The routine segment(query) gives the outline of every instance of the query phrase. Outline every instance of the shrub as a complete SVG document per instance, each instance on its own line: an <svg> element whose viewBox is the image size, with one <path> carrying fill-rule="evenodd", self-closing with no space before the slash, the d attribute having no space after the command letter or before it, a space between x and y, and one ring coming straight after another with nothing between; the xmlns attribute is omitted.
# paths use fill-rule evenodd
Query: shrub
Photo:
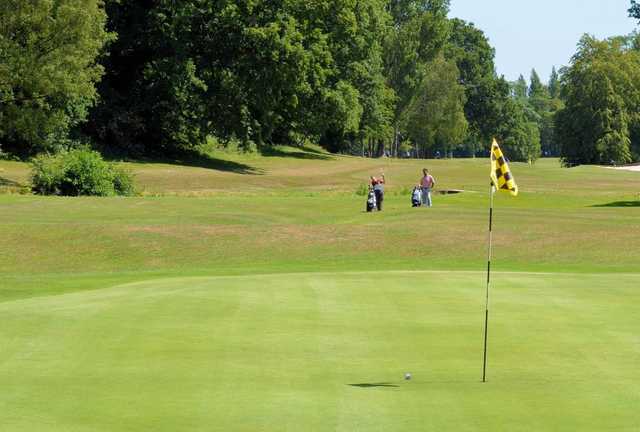
<svg viewBox="0 0 640 432"><path fill-rule="evenodd" d="M36 193L46 195L58 194L59 184L64 176L63 159L59 156L39 155L32 160L32 174L31 178L32 186L32 190Z"/></svg>
<svg viewBox="0 0 640 432"><path fill-rule="evenodd" d="M369 188L368 184L360 184L356 190L356 195L359 196L365 196L367 195L369 191Z"/></svg>
<svg viewBox="0 0 640 432"><path fill-rule="evenodd" d="M85 148L80 148L71 151L59 153L55 155L40 155L32 160L32 190L36 193L46 195L78 196L82 195L99 196L128 195L133 194L133 183L132 176L127 172L104 160L98 152Z"/></svg>
<svg viewBox="0 0 640 432"><path fill-rule="evenodd" d="M93 151L80 149L80 150L68 152L64 160L64 176L60 184L61 195L70 196L88 195L97 196L110 196L115 195L115 191L113 179L114 175L112 167L104 161L99 153Z"/></svg>
<svg viewBox="0 0 640 432"><path fill-rule="evenodd" d="M117 195L130 196L134 194L135 192L133 180L133 177L131 173L115 165L113 169L114 171L113 186Z"/></svg>

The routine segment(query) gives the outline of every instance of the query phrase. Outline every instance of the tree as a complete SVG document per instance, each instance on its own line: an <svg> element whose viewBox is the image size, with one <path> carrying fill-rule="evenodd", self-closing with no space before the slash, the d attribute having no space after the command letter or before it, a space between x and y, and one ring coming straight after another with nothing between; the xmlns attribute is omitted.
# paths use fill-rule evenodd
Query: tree
<svg viewBox="0 0 640 432"><path fill-rule="evenodd" d="M640 3L639 3L635 0L631 0L631 6L629 10L628 10L630 18L631 17L640 20Z"/></svg>
<svg viewBox="0 0 640 432"><path fill-rule="evenodd" d="M532 101L533 105L542 106L544 109L537 111L540 117L539 126L540 130L541 146L543 154L550 156L560 156L560 146L557 140L555 130L555 115L564 105L560 97L560 83L559 76L554 66L550 75L547 94L541 93L542 100L545 100L544 104Z"/></svg>
<svg viewBox="0 0 640 432"><path fill-rule="evenodd" d="M460 144L466 135L467 127L467 122L464 115L464 88L458 81L459 72L454 62L445 60L441 55L427 66L424 77L417 94L406 112L404 121L408 136L417 146L420 154L424 156L432 155L436 149L448 154L456 145Z"/></svg>
<svg viewBox="0 0 640 432"><path fill-rule="evenodd" d="M459 19L452 19L450 34L445 53L447 58L454 59L460 73L459 82L464 86L466 100L464 109L466 118L468 122L468 136L466 140L463 153L469 155L474 155L483 148L489 147L492 137L496 135L500 100L507 97L507 94L500 94L496 76L494 62L495 50L491 47L487 38L481 30L477 29L474 25Z"/></svg>
<svg viewBox="0 0 640 432"><path fill-rule="evenodd" d="M583 163L607 164L612 163L625 163L630 161L630 141L628 121L622 98L615 94L611 81L605 77L602 81L594 76L587 78L591 92L589 96L594 108L587 108L588 112L571 113L567 110L561 111L558 116L559 133L562 139L562 156L565 163L570 166ZM588 115L590 121L587 126L579 114ZM576 129L585 128L581 133ZM579 132L578 136L571 135Z"/></svg>
<svg viewBox="0 0 640 432"><path fill-rule="evenodd" d="M45 150L55 150L69 141L69 131L86 119L88 108L93 105L97 97L95 85L103 73L103 68L96 64L96 59L111 36L105 29L106 16L101 0L59 0L54 2L45 0L5 0L0 3L0 139L3 144L3 150L22 156L30 155Z"/></svg>
<svg viewBox="0 0 640 432"><path fill-rule="evenodd" d="M106 7L108 15L108 29L118 35L117 41L110 45L108 55L102 61L107 73L99 86L101 101L91 112L85 131L95 139L103 150L113 153L120 153L138 156L145 154L162 154L168 156L176 147L189 146L207 134L203 127L204 93L206 86L188 49L188 33L189 10L185 1L176 2L144 0L108 0Z"/></svg>
<svg viewBox="0 0 640 432"><path fill-rule="evenodd" d="M560 98L560 83L559 76L555 67L553 65L551 74L549 79L548 88L551 98Z"/></svg>
<svg viewBox="0 0 640 432"><path fill-rule="evenodd" d="M510 160L528 162L533 162L539 157L541 152L540 141L540 135L537 123L528 119L526 103L524 101L516 99L508 99L502 106L502 119L497 136Z"/></svg>
<svg viewBox="0 0 640 432"><path fill-rule="evenodd" d="M390 33L386 39L384 61L386 77L389 85L395 93L396 101L393 119L394 131L394 151L397 153L401 131L402 118L415 97L417 91L423 81L425 70L425 65L432 60L442 51L447 39L449 28L447 17L449 6L449 0L393 0L388 2L388 10L392 20Z"/></svg>
<svg viewBox="0 0 640 432"><path fill-rule="evenodd" d="M540 141L540 147L543 153L548 155L557 154L554 143L555 138L554 135L553 123L554 109L557 105L552 100L549 89L540 79L534 68L531 73L528 97L526 101L527 107L531 107L533 111L528 117L530 121L536 124L539 131Z"/></svg>
<svg viewBox="0 0 640 432"><path fill-rule="evenodd" d="M137 154L166 154L192 148L201 143L211 134L224 138L236 137L245 144L252 140L262 144L270 141L278 130L287 129L283 125L301 121L300 102L312 89L307 84L317 65L304 47L302 31L289 10L277 11L280 6L246 1L226 1L206 3L195 0L121 0L108 3L109 25L120 36L106 61L107 75L101 88L103 101L93 114L91 127L99 141L122 152ZM323 50L318 57L327 56Z"/></svg>
<svg viewBox="0 0 640 432"><path fill-rule="evenodd" d="M533 98L543 96L547 96L544 94L548 92L548 90L542 82L538 74L535 69L532 69L530 77L530 82L527 94L529 98Z"/></svg>
<svg viewBox="0 0 640 432"><path fill-rule="evenodd" d="M528 96L528 88L527 83L523 75L520 73L518 80L512 84L513 90L513 94L516 99L525 100Z"/></svg>
<svg viewBox="0 0 640 432"><path fill-rule="evenodd" d="M112 0L109 4L109 26L120 35L106 62L108 73L101 90L104 97L101 106L93 112L91 128L101 142L131 153L156 154L191 148L203 142L208 135L216 135L223 143L235 138L247 147L254 143L259 147L282 143L297 143L308 137L321 138L325 147L340 151L345 141L357 135L363 127L371 130L373 122L383 121L392 102L383 76L382 45L389 26L389 17L382 0L340 1L321 0L311 3L301 0L280 0L269 2L246 0L223 0L216 2L204 2L200 0Z"/></svg>
<svg viewBox="0 0 640 432"><path fill-rule="evenodd" d="M540 119L538 123L540 131L541 150L544 155L556 157L560 155L560 145L557 138L555 128L555 116L558 111L564 107L563 102L559 99L555 98L550 100L549 109L540 114Z"/></svg>
<svg viewBox="0 0 640 432"><path fill-rule="evenodd" d="M562 158L567 165L625 163L638 159L640 119L638 115L640 104L640 53L630 45L630 38L611 38L602 42L590 36L584 35L580 42L570 65L563 73L562 84L567 106L558 112L556 119L556 129L562 143Z"/></svg>
<svg viewBox="0 0 640 432"><path fill-rule="evenodd" d="M334 62L333 75L329 80L329 87L332 81L339 79L352 88L357 97L353 106L349 108L348 117L358 113L357 119L353 117L354 122L345 123L342 116L336 116L336 111L330 107L326 112L332 120L329 125L321 126L322 137L321 144L332 151L356 150L356 146L361 150L366 146L366 154L378 156L384 152L384 145L392 136L393 111L396 99L393 90L388 86L384 71L384 44L390 29L390 17L384 6L385 2L378 0L369 0L355 3L353 13L355 26L349 28L349 35L340 26L328 30L332 41L330 48ZM335 2L328 2L326 10L331 15L334 11ZM327 16L319 22L332 21ZM346 1L347 6L354 4Z"/></svg>

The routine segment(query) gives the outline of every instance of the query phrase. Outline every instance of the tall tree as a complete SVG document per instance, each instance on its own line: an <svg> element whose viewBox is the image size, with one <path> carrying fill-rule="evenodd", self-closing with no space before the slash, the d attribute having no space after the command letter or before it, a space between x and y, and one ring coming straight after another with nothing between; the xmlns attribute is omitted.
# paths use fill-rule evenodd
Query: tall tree
<svg viewBox="0 0 640 432"><path fill-rule="evenodd" d="M202 114L206 107L204 95L206 88L189 47L191 36L188 30L191 10L186 2L180 1L172 3L164 0L109 0L107 4L108 28L119 35L117 41L110 46L109 54L104 61L106 74L99 87L101 101L91 113L90 121L85 130L101 144L103 150L136 155L169 153L177 147L189 147L207 135Z"/></svg>
<svg viewBox="0 0 640 432"><path fill-rule="evenodd" d="M329 79L327 87L331 88L331 83L340 80L342 85L350 87L357 97L347 113L347 118L352 117L356 122L343 122L344 116L336 116L337 111L330 107L326 111L332 118L331 124L321 127L322 136L321 141L326 148L335 151L346 150L350 145L353 151L355 143L360 147L366 142L371 155L382 155L385 142L390 140L392 133L393 108L395 101L395 96L384 75L384 59L383 46L390 29L390 17L382 0L367 0L360 2L344 2L345 5L355 5L353 10L355 21L346 29L341 25L325 31L331 38L330 48L334 62L333 74ZM327 14L334 14L336 2L327 2ZM333 19L327 16L318 22L329 22ZM314 5L309 5L310 12L315 12ZM354 118L355 113L359 113L358 119Z"/></svg>
<svg viewBox="0 0 640 432"><path fill-rule="evenodd" d="M628 38L613 38L603 41L597 40L586 34L581 40L570 66L564 71L562 80L563 92L566 97L566 107L557 113L556 130L562 144L562 157L566 164L593 164L626 163L639 158L640 118L638 114L640 107L640 52L630 47Z"/></svg>
<svg viewBox="0 0 640 432"><path fill-rule="evenodd" d="M554 65L549 79L548 87L551 98L560 98L560 82L558 73Z"/></svg>
<svg viewBox="0 0 640 432"><path fill-rule="evenodd" d="M447 17L449 6L449 0L393 0L388 3L388 9L392 19L391 31L386 41L385 48L385 72L389 85L394 91L396 95L396 102L393 121L394 127L394 150L397 150L403 115L412 102L419 87L423 81L425 70L425 65L432 60L442 51L447 39L449 28Z"/></svg>
<svg viewBox="0 0 640 432"><path fill-rule="evenodd" d="M555 113L563 108L563 103L560 97L560 85L559 76L555 67L553 67L550 76L548 85L545 91L540 92L538 96L530 99L531 104L536 108L537 112L540 117L539 122L541 146L543 154L550 156L560 156L560 146L556 138L555 129Z"/></svg>
<svg viewBox="0 0 640 432"><path fill-rule="evenodd" d="M44 150L54 150L67 143L70 130L85 120L88 108L95 102L97 96L95 85L102 75L103 68L96 64L96 59L111 36L105 29L106 16L101 0L58 0L54 2L46 0L3 0L0 4L0 140L5 151L25 156Z"/></svg>
<svg viewBox="0 0 640 432"><path fill-rule="evenodd" d="M539 116L528 102L528 85L522 74L517 82L510 84L495 75L494 60L494 51L484 34L472 25L461 20L453 19L449 41L446 52L448 57L455 59L460 71L460 82L465 88L466 99L465 108L465 115L469 125L469 133L463 148L463 154L474 155L489 149L491 138L496 137L504 144L513 160L533 161L540 155L540 137L538 126ZM534 75L534 93L538 94L543 85Z"/></svg>
<svg viewBox="0 0 640 432"><path fill-rule="evenodd" d="M441 55L427 65L426 71L416 97L412 101L405 115L405 127L409 137L417 146L419 151L422 156L432 155L435 149L442 150L443 154L448 154L456 145L461 143L466 134L467 124L464 113L464 88L458 81L459 72L454 62L445 60Z"/></svg>
<svg viewBox="0 0 640 432"><path fill-rule="evenodd" d="M541 80L535 68L531 70L530 78L530 82L528 90L528 96L533 97L542 93L546 90L544 85Z"/></svg>
<svg viewBox="0 0 640 432"><path fill-rule="evenodd" d="M535 69L532 69L531 73L529 89L528 90L528 103L531 105L538 115L540 115L544 112L549 111L550 107L550 100L551 98L547 86L542 83Z"/></svg>
<svg viewBox="0 0 640 432"><path fill-rule="evenodd" d="M448 58L454 59L460 72L459 82L464 86L466 99L464 110L469 126L468 131L469 133L465 144L466 154L473 155L490 144L492 137L496 135L501 101L508 95L501 95L499 89L495 72L494 60L495 52L484 33L472 24L459 19L452 19L450 34L445 53Z"/></svg>
<svg viewBox="0 0 640 432"><path fill-rule="evenodd" d="M267 146L276 143L295 142L308 136L324 136L330 148L340 149L344 136L357 134L363 126L363 117L384 119L385 104L391 104L383 77L382 45L389 23L383 0L339 1L320 0L312 3L301 0L278 0L273 2L246 0L223 0L216 2L204 2L200 0L112 0L109 4L110 25L120 36L107 61L108 74L103 85L103 104L94 112L92 128L103 143L114 144L128 152L155 153L193 147L212 134L224 140L235 138L245 145Z"/></svg>
<svg viewBox="0 0 640 432"><path fill-rule="evenodd" d="M513 83L513 93L515 98L522 100L526 99L528 95L528 86L524 76L520 73L518 80Z"/></svg>
<svg viewBox="0 0 640 432"><path fill-rule="evenodd" d="M515 161L534 162L540 155L541 151L540 142L540 133L537 123L530 118L529 109L526 105L526 101L519 99L508 99L501 105L502 113L502 117L497 136L509 158Z"/></svg>

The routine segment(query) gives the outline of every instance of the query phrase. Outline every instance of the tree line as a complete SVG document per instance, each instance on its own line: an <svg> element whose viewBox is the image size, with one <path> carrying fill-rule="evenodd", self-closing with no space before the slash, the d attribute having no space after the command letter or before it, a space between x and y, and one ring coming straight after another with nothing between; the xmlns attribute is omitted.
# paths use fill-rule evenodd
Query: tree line
<svg viewBox="0 0 640 432"><path fill-rule="evenodd" d="M570 66L553 73L546 85L533 70L528 84L523 77L513 84L495 73L494 50L483 32L471 23L448 17L449 0L104 0L4 0L0 5L0 151L22 157L88 144L108 155L134 157L168 157L196 149L210 138L223 145L262 149L279 144L300 145L312 141L331 151L372 156L472 156L484 153L495 136L513 160L532 161L541 155L562 156L567 163L624 162L638 157L634 96L621 85L635 86L638 50L634 37L599 41L585 36ZM603 101L598 125L585 130L581 122L598 113L579 111L587 105L580 97ZM595 148L588 159L582 159L583 145ZM589 87L585 73L602 88ZM638 17L637 5L633 1L630 12Z"/></svg>

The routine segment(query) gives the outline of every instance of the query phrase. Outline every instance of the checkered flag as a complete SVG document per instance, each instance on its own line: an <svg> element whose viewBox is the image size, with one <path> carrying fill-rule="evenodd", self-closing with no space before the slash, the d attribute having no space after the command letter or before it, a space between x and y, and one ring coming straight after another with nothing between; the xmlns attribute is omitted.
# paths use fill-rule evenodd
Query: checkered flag
<svg viewBox="0 0 640 432"><path fill-rule="evenodd" d="M493 184L498 190L510 192L512 196L517 196L518 192L518 188L512 175L507 162L496 140L494 139L492 144L491 155L491 171L490 176Z"/></svg>
<svg viewBox="0 0 640 432"><path fill-rule="evenodd" d="M483 362L482 382L486 382L487 359L488 333L489 307L489 292L491 276L492 238L493 207L495 186L498 190L510 192L515 197L518 193L518 189L507 162L495 138L492 143L491 154L491 170L490 174L491 182L489 217L487 274L486 283L485 310Z"/></svg>

